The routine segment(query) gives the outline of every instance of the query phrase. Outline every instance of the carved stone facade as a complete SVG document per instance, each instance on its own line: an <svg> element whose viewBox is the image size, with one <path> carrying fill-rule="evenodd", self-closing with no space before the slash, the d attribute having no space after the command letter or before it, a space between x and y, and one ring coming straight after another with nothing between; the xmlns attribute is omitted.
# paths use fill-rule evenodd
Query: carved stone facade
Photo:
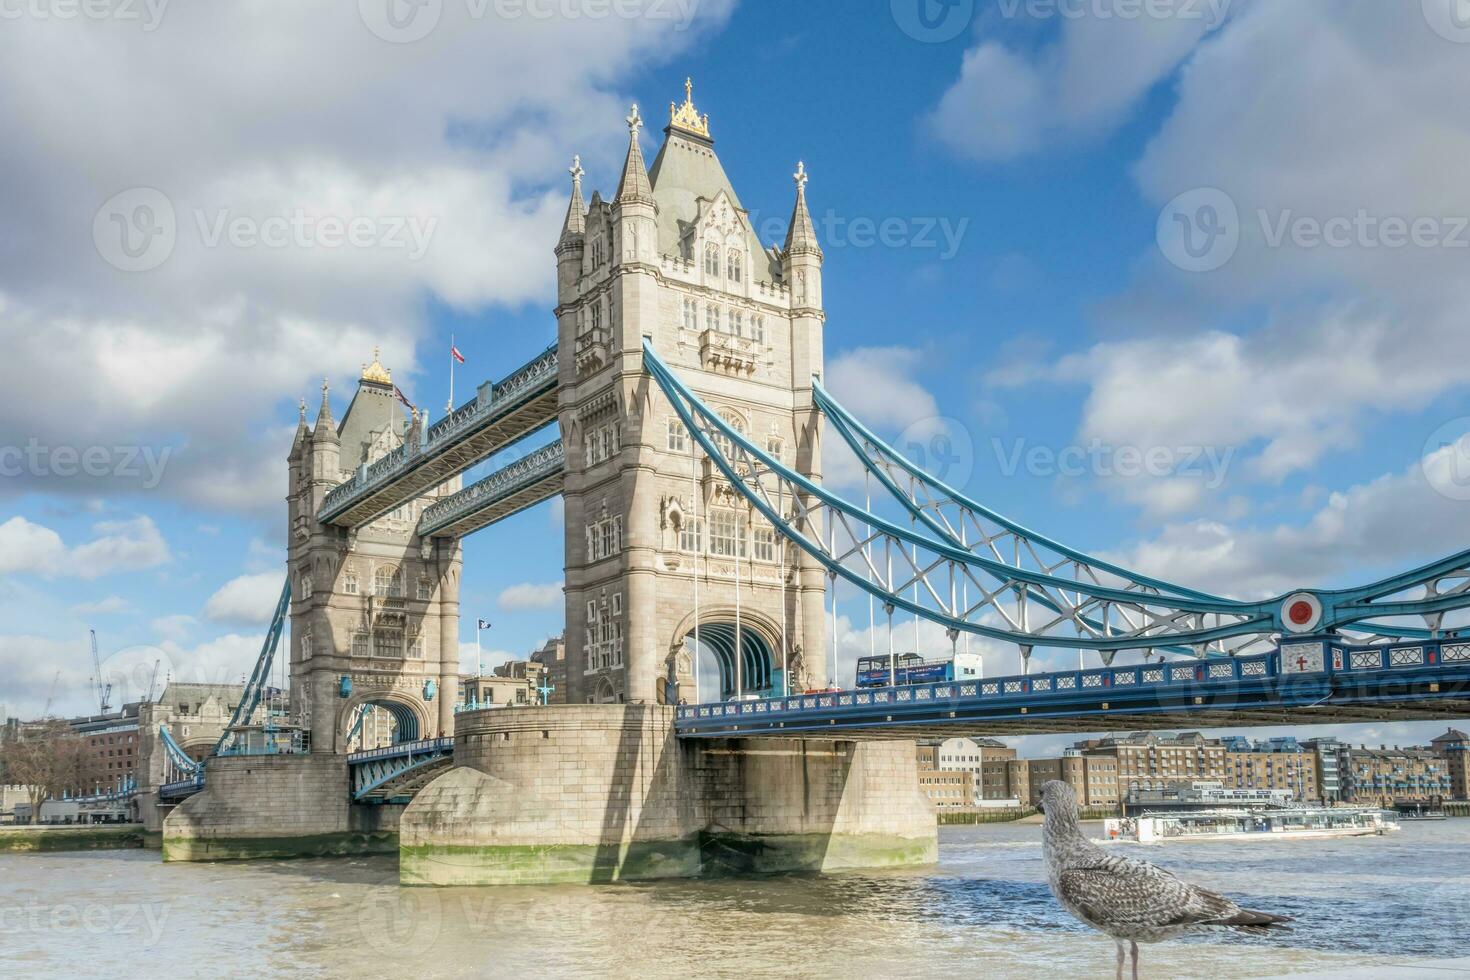
<svg viewBox="0 0 1470 980"><path fill-rule="evenodd" d="M366 368L341 424L334 423L324 383L322 405L314 427L306 425L305 404L290 456L288 570L292 585L290 640L291 707L293 718L310 729L313 752L344 752L362 704L379 706L392 717L391 735L398 740L452 733L458 684L458 629L461 550L458 540L418 538L415 529L423 508L460 487L458 478L356 529L323 524L316 519L326 494L364 464L370 464L418 435L421 418L406 419L388 374L376 360Z"/></svg>
<svg viewBox="0 0 1470 980"><path fill-rule="evenodd" d="M685 105L673 107L662 148L647 171L638 141L639 113L629 115L630 146L617 191L609 201L597 194L583 207L580 166L573 162L573 195L558 246L559 423L568 454L565 500L567 696L570 702L653 702L676 696L694 701L694 662L686 642L697 626L733 651L736 623L747 657L728 656L719 691L703 676L704 695L826 685L826 657L801 651L824 651L824 576L816 564L783 541L706 460L641 365L644 339L709 404L760 446L805 475L820 478L820 419L811 399L811 379L822 371L821 251L816 243L804 198L805 170L799 168L792 228L784 247L762 245L717 158L707 124L686 93Z"/></svg>

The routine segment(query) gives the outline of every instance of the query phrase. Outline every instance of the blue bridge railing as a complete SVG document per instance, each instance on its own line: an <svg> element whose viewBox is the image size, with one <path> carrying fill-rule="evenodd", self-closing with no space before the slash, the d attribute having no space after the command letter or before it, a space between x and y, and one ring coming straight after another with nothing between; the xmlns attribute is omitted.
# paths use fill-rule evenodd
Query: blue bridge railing
<svg viewBox="0 0 1470 980"><path fill-rule="evenodd" d="M675 725L682 735L842 727L893 727L905 724L1113 712L1123 714L1148 711L1229 710L1214 694L1252 692L1259 697L1241 700L1237 706L1245 710L1265 704L1309 703L1332 695L1334 683L1344 687L1371 687L1381 680L1393 683L1393 696L1433 698L1456 696L1470 699L1470 640L1458 639L1359 647L1320 637L1285 643L1277 652L1237 658L1184 661L958 681L899 687L820 692L757 700L679 706ZM1424 691L1416 694L1406 682L1424 680ZM1440 679L1459 682L1455 690L1441 690ZM1380 694L1363 694L1365 700L1381 700Z"/></svg>

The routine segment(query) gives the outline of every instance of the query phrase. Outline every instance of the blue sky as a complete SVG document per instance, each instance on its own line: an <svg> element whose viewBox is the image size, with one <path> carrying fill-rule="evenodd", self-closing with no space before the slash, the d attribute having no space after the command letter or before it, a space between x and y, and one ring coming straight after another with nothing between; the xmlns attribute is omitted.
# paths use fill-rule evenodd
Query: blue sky
<svg viewBox="0 0 1470 980"><path fill-rule="evenodd" d="M135 679L157 659L183 676L231 677L251 663L282 572L286 451L301 397L314 417L324 374L338 415L375 344L409 397L442 412L450 334L469 360L456 377L456 398L525 361L553 339L553 254L572 153L581 153L589 190L614 188L631 100L651 122L643 150L652 159L664 110L691 75L723 163L764 241L783 235L799 159L826 256L828 381L849 406L887 435L942 432L960 451L952 472L975 497L1041 531L1161 576L1254 599L1302 586L1346 584L1462 548L1470 528L1462 484L1444 451L1470 429L1470 334L1463 329L1470 194L1457 172L1470 132L1454 96L1470 79L1470 48L1445 2L1358 3L1179 0L1158 17L1120 17L1127 4L923 0L932 28L916 27L917 0L870 4L630 3L637 16L598 19L577 3L546 19L488 14L483 4L444 0L423 38L392 36L367 0L347 13L265 4L253 11L165 8L152 26L122 17L20 20L0 40L1 127L21 137L0 161L0 330L7 339L3 445L43 453L0 484L0 708L34 714L53 689L61 711L86 707L87 626ZM524 654L561 627L559 510L548 503L466 541L462 641L484 617L491 659ZM273 216L300 214L431 220L422 256L378 238L361 249L210 237L222 217L258 229ZM127 272L95 222L140 187L161 195L177 219L176 240L156 267ZM1236 241L1192 260L1178 230L1223 200ZM1167 466L1129 477L1108 464L1121 447L1160 450ZM852 601L844 655L866 649L866 605ZM1046 459L1071 447L1101 447L1078 472L1058 472ZM105 448L93 477L55 451ZM1419 242L1390 246L1395 221L1420 224ZM1325 246L1311 229L1336 219L1348 238ZM60 73L80 80L64 92L45 81ZM1387 741L1425 731L1385 725Z"/></svg>

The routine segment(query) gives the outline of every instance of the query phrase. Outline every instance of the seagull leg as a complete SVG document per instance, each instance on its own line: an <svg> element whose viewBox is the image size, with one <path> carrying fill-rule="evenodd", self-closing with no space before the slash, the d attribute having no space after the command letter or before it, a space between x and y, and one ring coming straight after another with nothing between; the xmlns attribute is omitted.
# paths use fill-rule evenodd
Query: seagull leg
<svg viewBox="0 0 1470 980"><path fill-rule="evenodd" d="M1123 980L1123 970L1126 957L1126 951L1122 940L1115 940L1116 946L1116 980Z"/></svg>
<svg viewBox="0 0 1470 980"><path fill-rule="evenodd" d="M1130 940L1132 963L1132 980L1139 980L1138 969L1138 964L1139 948L1137 942Z"/></svg>

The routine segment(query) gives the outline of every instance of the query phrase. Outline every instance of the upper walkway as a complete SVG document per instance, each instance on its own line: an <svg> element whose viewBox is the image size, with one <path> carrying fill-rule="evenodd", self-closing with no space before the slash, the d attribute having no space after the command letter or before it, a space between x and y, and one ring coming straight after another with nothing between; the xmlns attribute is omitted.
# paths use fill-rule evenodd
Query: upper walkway
<svg viewBox="0 0 1470 980"><path fill-rule="evenodd" d="M680 737L783 736L822 737L843 740L936 737L970 734L1005 736L1075 732L1463 719L1470 714L1470 640L1454 639L1367 647L1343 645L1337 637L1317 637L1286 643L1276 652L1245 657L1184 661L909 686L812 693L761 700L680 706L675 727Z"/></svg>
<svg viewBox="0 0 1470 980"><path fill-rule="evenodd" d="M557 405L558 353L554 345L499 382L481 384L477 396L425 430L421 441L413 439L377 460L360 466L351 478L329 491L318 515L321 522L351 527L361 526L419 496L555 421Z"/></svg>

